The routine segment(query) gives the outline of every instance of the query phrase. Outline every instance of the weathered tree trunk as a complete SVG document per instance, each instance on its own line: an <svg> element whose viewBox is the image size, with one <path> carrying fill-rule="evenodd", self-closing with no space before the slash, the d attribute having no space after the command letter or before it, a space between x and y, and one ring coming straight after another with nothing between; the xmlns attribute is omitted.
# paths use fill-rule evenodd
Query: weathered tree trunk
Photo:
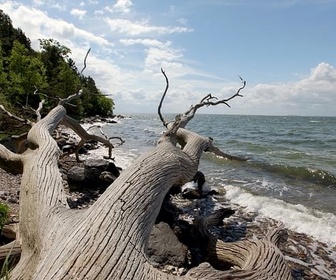
<svg viewBox="0 0 336 280"><path fill-rule="evenodd" d="M0 166L7 170L23 171L20 195L20 239L22 250L20 261L11 273L11 279L173 279L177 278L160 271L147 261L146 252L147 241L165 195L173 184L182 184L191 178L196 173L202 152L211 146L210 139L202 137L185 129L179 128L175 131L171 129L161 137L157 147L148 153L141 156L127 169L116 180L88 210L72 210L67 206L60 172L58 168L58 160L60 153L56 143L50 134L62 120L66 124L66 110L60 105L55 108L43 119L37 122L28 133L29 149L20 155L9 152L5 147L0 146ZM233 250L243 256L238 270L218 271L205 264L192 269L184 279L278 279L290 279L290 274L280 251L273 252L270 259L268 248L276 248L270 240L259 243L255 241L253 246L259 249L258 254L246 254L247 249L239 243L225 244L219 242L209 254L209 261L216 250ZM183 149L177 148L174 142L175 134L184 141Z"/></svg>

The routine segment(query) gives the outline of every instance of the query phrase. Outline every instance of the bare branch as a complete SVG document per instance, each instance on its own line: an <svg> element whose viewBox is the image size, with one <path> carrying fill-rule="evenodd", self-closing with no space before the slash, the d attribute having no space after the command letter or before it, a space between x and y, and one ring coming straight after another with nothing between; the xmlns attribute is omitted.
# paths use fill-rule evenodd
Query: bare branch
<svg viewBox="0 0 336 280"><path fill-rule="evenodd" d="M100 130L101 134L106 138L104 139L108 139L108 138L107 134L103 131L103 126L100 126Z"/></svg>
<svg viewBox="0 0 336 280"><path fill-rule="evenodd" d="M62 105L67 104L71 105L67 102L69 102L74 99L82 95L83 90L81 88L78 92L78 93L73 94L64 99L60 99L58 105ZM72 104L71 104L72 106L76 106Z"/></svg>
<svg viewBox="0 0 336 280"><path fill-rule="evenodd" d="M165 72L161 69L161 71L164 76L166 80L166 87L158 107L158 112L161 122L169 129L165 133L161 139L159 143L163 141L167 136L173 144L177 142L176 134L179 128L184 128L188 123L194 116L199 108L201 108L204 106L215 106L221 104L223 104L229 107L231 106L227 103L231 100L236 97L243 97L240 93L242 89L244 89L246 85L246 81L245 81L239 76L240 79L243 84L237 91L235 94L228 98L219 100L219 99L211 94L208 94L202 98L200 102L195 105L193 105L184 113L176 116L174 122L168 123L163 117L161 113L161 109L163 101L165 97L169 87L169 81L167 76ZM207 146L206 151L211 152L219 156L232 160L246 161L247 159L234 156L227 154L223 152L212 144L212 139L210 139L208 147ZM182 147L184 146L183 140L180 136L178 140Z"/></svg>
<svg viewBox="0 0 336 280"><path fill-rule="evenodd" d="M163 94L160 102L158 108L158 112L160 119L165 127L167 127L168 122L166 121L165 120L161 113L161 109L163 101L165 97L169 87L169 81L167 76L162 68L161 67L161 72L164 76L166 81L166 87Z"/></svg>
<svg viewBox="0 0 336 280"><path fill-rule="evenodd" d="M6 147L1 144L0 145L0 167L8 172L12 173L13 174L19 174L23 172L23 156L12 152L6 148Z"/></svg>
<svg viewBox="0 0 336 280"><path fill-rule="evenodd" d="M95 140L102 143L106 146L108 147L108 157L106 158L112 158L112 148L114 148L113 144L109 142L109 139L107 139L88 133L77 121L66 115L65 115L62 121L66 126L70 128L78 134L81 138L81 140L75 149L74 152L76 154L76 158L79 163L79 157L78 152L83 145L89 140ZM67 155L71 153L68 153L64 155Z"/></svg>
<svg viewBox="0 0 336 280"><path fill-rule="evenodd" d="M244 158L231 155L228 154L223 152L218 148L214 146L213 147L212 141L211 141L209 146L207 150L205 151L210 152L211 152L218 156L231 160L243 161L247 161L248 159L249 158Z"/></svg>
<svg viewBox="0 0 336 280"><path fill-rule="evenodd" d="M120 140L121 143L119 144L121 145L126 142L120 137L115 136L111 137L108 137L108 136L103 130L104 125L100 126L101 125L94 125L90 126L87 130L88 131L93 128L99 128L101 133L105 138L106 139L110 140L112 139L116 139Z"/></svg>
<svg viewBox="0 0 336 280"><path fill-rule="evenodd" d="M40 121L41 119L41 111L43 107L43 105L45 102L44 98L43 100L40 101L39 104L38 108L35 110L34 110L36 114L37 118L37 121Z"/></svg>
<svg viewBox="0 0 336 280"><path fill-rule="evenodd" d="M219 100L219 99L211 94L209 94L202 98L200 102L195 105L192 105L189 110L186 111L186 112L179 116L179 123L178 127L184 128L188 123L194 116L199 108L201 108L204 106L215 106L221 104L223 104L229 107L231 106L227 103L231 100L237 97L241 97L243 96L239 93L245 88L246 84L246 81L242 79L243 78L239 76L240 79L243 85L239 88L235 94L228 98ZM167 93L169 86L169 81L167 76L163 69L161 67L161 72L164 76L166 81L166 87L159 104L158 108L158 112L161 122L162 120L163 125L167 127L168 122L166 121L162 115L161 110L162 104Z"/></svg>
<svg viewBox="0 0 336 280"><path fill-rule="evenodd" d="M126 142L120 137L114 136L113 137L109 137L108 140L116 139L120 140L120 144L117 146L120 146L124 143Z"/></svg>
<svg viewBox="0 0 336 280"><path fill-rule="evenodd" d="M0 109L5 113L11 118L12 118L24 124L31 126L33 126L35 123L27 119L24 119L12 114L12 113L5 109L6 108L2 105L0 105Z"/></svg>
<svg viewBox="0 0 336 280"><path fill-rule="evenodd" d="M193 118L199 108L201 108L204 106L215 106L221 104L223 104L229 107L231 106L227 103L231 100L237 97L244 97L239 93L245 88L246 84L246 81L244 80L239 76L240 79L243 84L237 91L235 94L228 98L219 100L218 99L218 98L213 96L210 94L206 95L199 103L193 106L187 111L182 115L182 121L181 127L185 127L189 121ZM218 101L212 101L213 99L217 100Z"/></svg>
<svg viewBox="0 0 336 280"><path fill-rule="evenodd" d="M84 66L80 73L81 77L82 76L84 71L86 68L86 60L91 49L90 47L86 54L84 60Z"/></svg>

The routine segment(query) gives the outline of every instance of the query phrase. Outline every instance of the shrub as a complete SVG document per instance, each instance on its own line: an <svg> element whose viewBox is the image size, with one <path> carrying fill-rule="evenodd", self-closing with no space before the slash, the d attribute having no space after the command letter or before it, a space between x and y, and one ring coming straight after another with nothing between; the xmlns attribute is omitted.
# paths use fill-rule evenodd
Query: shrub
<svg viewBox="0 0 336 280"><path fill-rule="evenodd" d="M9 210L10 210L8 206L4 204L0 203L0 229L2 232L2 229L5 224L8 220L9 216Z"/></svg>

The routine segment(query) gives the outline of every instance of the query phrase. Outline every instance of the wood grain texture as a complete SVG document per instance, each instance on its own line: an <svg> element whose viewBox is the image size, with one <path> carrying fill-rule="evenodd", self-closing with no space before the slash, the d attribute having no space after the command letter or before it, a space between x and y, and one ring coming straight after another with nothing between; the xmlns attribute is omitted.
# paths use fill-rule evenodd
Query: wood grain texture
<svg viewBox="0 0 336 280"><path fill-rule="evenodd" d="M210 262L228 260L236 264L240 269L225 271L220 271L213 268L207 262L193 269L186 276L179 278L159 271L147 260L146 249L149 236L165 195L173 184L182 184L189 180L196 173L201 155L210 145L210 140L182 128L177 131L177 137L183 144L181 149L175 146L175 136L168 132L162 136L157 147L140 157L114 181L94 204L87 210L72 210L67 207L61 176L58 167L59 150L56 143L50 134L62 120L66 119L65 109L59 105L50 112L46 117L35 124L29 132L27 138L31 147L19 158L23 165L23 172L20 196L20 232L22 253L20 261L11 273L11 279L81 279L208 279L290 279L290 275L282 254L271 240L277 240L276 236L263 240L250 240L229 244L210 238L208 258ZM6 155L7 159L17 160L16 156L0 150L0 156ZM77 125L72 125L72 129L76 130Z"/></svg>

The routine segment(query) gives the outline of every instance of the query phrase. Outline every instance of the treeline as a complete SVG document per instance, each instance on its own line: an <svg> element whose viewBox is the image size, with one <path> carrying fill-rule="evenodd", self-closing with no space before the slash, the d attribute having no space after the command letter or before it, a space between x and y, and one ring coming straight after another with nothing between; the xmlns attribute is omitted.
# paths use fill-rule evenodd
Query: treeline
<svg viewBox="0 0 336 280"><path fill-rule="evenodd" d="M52 39L39 39L40 51L36 51L32 49L30 39L26 37L24 33L21 29L13 27L10 17L0 10L0 103L10 110L21 114L29 112L29 108L36 108L42 99L46 101L43 108L42 114L45 114L58 103L59 98L64 98L78 92L81 88L83 91L82 97L74 100L67 107L68 114L73 117L79 118L97 115L106 116L112 113L114 104L112 99L105 96L96 86L94 79L91 77L82 75L76 66L74 61L70 58L71 50L57 41Z"/></svg>

